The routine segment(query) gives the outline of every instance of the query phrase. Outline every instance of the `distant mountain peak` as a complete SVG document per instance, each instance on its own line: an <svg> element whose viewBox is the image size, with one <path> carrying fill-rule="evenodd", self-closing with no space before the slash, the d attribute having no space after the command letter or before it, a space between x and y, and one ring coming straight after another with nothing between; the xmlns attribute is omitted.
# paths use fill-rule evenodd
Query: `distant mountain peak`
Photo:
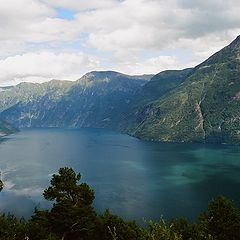
<svg viewBox="0 0 240 240"><path fill-rule="evenodd" d="M92 71L87 73L77 80L78 83L84 83L82 84L97 82L102 82L119 81L122 79L128 79L137 80L145 82L149 81L154 75L149 74L137 75L130 75L122 73L115 71L109 70L107 71Z"/></svg>
<svg viewBox="0 0 240 240"><path fill-rule="evenodd" d="M109 79L122 75L122 74L117 72L111 71L92 71L90 72L89 72L84 75L79 79L78 78L78 82L90 82L103 81L107 81L105 80Z"/></svg>

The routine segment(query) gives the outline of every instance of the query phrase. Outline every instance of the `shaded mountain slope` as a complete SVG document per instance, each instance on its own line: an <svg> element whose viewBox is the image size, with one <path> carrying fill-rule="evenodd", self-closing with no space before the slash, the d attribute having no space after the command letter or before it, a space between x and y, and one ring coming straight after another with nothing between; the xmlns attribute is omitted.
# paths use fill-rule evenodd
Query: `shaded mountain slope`
<svg viewBox="0 0 240 240"><path fill-rule="evenodd" d="M101 127L119 129L132 135L146 140L165 141L196 142L231 143L240 143L240 36L228 46L216 53L208 59L194 68L174 71L164 71L153 77L148 75L138 76L130 76L111 71L93 72L87 74L75 82L67 81L52 81L41 84L22 83L17 86L0 89L0 117L13 124L20 127Z"/></svg>
<svg viewBox="0 0 240 240"><path fill-rule="evenodd" d="M230 44L220 51L192 70L192 73L179 86L152 102L140 107L135 113L135 117L128 130L130 134L140 138L162 141L183 141L229 143L240 143L240 61L240 36Z"/></svg>
<svg viewBox="0 0 240 240"><path fill-rule="evenodd" d="M68 81L52 81L41 84L36 84L22 83L14 87L7 88L0 92L0 99L2 100L0 105L1 113L1 117L19 127L106 127L115 128L119 121L119 117L126 108L136 91L151 78L151 75L137 76L129 76L117 72L107 71L101 72L92 72L85 75L80 79L74 82Z"/></svg>
<svg viewBox="0 0 240 240"><path fill-rule="evenodd" d="M192 73L192 68L187 68L189 69L179 70L167 70L159 73L152 77L150 81L145 84L137 94L135 97L134 102L135 105L141 105L146 102L150 102L159 98L168 92L172 90L183 83L188 76Z"/></svg>

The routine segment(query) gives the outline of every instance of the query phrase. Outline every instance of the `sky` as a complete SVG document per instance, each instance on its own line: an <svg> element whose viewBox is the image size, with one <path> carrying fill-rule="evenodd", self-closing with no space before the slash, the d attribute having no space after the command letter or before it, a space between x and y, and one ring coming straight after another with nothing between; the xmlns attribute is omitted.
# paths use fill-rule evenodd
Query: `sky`
<svg viewBox="0 0 240 240"><path fill-rule="evenodd" d="M167 69L179 69L195 66L229 43L240 34L240 0L119 0L9 0L0 2L0 86L12 85L21 82L43 82L53 79L66 80L74 80L78 79L87 72L94 70L113 70L128 74L154 74Z"/></svg>

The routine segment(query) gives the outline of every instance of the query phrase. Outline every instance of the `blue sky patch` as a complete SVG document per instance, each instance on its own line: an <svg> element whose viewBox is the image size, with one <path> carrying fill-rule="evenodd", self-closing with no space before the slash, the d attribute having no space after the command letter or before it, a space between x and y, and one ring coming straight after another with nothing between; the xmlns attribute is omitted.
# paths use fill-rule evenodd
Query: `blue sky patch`
<svg viewBox="0 0 240 240"><path fill-rule="evenodd" d="M71 10L63 8L56 8L57 13L59 18L64 19L70 20L74 19L74 16L75 12Z"/></svg>

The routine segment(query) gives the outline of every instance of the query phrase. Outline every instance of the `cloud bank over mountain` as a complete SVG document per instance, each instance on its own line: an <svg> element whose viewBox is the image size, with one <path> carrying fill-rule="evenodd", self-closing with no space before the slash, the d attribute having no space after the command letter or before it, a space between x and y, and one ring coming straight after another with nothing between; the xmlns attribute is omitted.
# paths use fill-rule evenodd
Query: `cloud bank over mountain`
<svg viewBox="0 0 240 240"><path fill-rule="evenodd" d="M165 69L177 69L194 66L219 49L226 45L240 33L240 2L236 0L223 1L219 0L198 1L180 0L127 0L123 1L115 0L104 0L100 1L92 0L17 0L19 1L10 0L1 3L0 12L0 85L14 84L23 81L45 81L53 78L64 79L76 79L88 71L110 69L130 74L155 73Z"/></svg>

